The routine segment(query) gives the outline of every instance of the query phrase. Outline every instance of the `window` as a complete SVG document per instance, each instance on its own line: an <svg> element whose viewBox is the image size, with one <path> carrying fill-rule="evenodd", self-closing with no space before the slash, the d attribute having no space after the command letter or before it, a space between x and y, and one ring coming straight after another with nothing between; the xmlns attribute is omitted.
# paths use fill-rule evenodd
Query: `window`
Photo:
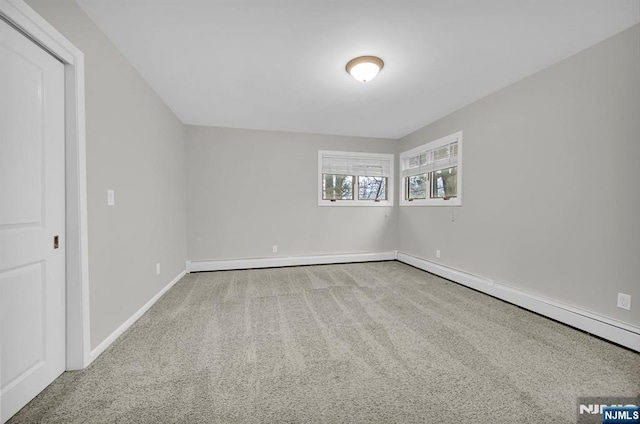
<svg viewBox="0 0 640 424"><path fill-rule="evenodd" d="M462 132L458 132L402 153L400 159L402 181L401 185L402 193L400 204L406 206L460 206L462 202Z"/></svg>
<svg viewBox="0 0 640 424"><path fill-rule="evenodd" d="M417 199L426 199L427 191L427 176L424 174L420 174L418 175L412 175L407 177L407 195L406 199L414 200Z"/></svg>
<svg viewBox="0 0 640 424"><path fill-rule="evenodd" d="M358 196L359 200L372 200L376 201L387 200L386 190L387 184L387 177L362 176L358 176L358 186L359 194Z"/></svg>
<svg viewBox="0 0 640 424"><path fill-rule="evenodd" d="M351 176L334 174L323 174L323 200L353 200L353 177Z"/></svg>
<svg viewBox="0 0 640 424"><path fill-rule="evenodd" d="M319 151L319 189L318 202L319 206L391 206L393 203L392 184L394 154L388 154L332 151Z"/></svg>

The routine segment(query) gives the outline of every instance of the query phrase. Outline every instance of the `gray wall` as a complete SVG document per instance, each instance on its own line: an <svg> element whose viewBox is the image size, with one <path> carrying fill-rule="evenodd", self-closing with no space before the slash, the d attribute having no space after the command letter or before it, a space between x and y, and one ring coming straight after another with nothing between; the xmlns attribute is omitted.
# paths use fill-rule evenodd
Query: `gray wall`
<svg viewBox="0 0 640 424"><path fill-rule="evenodd" d="M393 154L396 150L395 140L375 139L187 126L188 198L188 259L193 260L214 260L296 255L390 251L396 248L396 221L391 207L318 207L317 195L318 173L318 150L362 151ZM274 244L279 246L279 253L271 253Z"/></svg>
<svg viewBox="0 0 640 424"><path fill-rule="evenodd" d="M91 332L91 346L95 347L184 269L184 259L207 260L296 255L386 251L395 249L635 325L640 325L640 191L636 185L640 180L640 31L638 26L460 110L400 140L387 140L184 126L72 0L26 0L31 6L84 52L86 63L87 145ZM397 153L459 130L464 130L464 200L461 208L407 207L369 207L317 207L317 149ZM633 312L615 308L617 291L633 295ZM116 190L116 207L106 207L106 189ZM162 275L155 276L155 262L162 263ZM435 249L443 251L441 259L435 259ZM280 246L277 254L270 252L273 244Z"/></svg>
<svg viewBox="0 0 640 424"><path fill-rule="evenodd" d="M185 165L184 126L73 0L27 0L28 4L80 49L85 55L89 251L91 342L92 349L99 344L181 272L185 269L186 250ZM106 189L115 189L115 207L106 207ZM156 276L155 263L161 263L161 274Z"/></svg>
<svg viewBox="0 0 640 424"><path fill-rule="evenodd" d="M463 206L458 208L420 207L398 207L398 247L401 251L634 325L640 325L640 129L640 26L636 26L620 34L456 112L403 138L400 142L400 152L459 130L464 132ZM632 294L632 312L616 308L617 292ZM436 248L442 251L441 259L435 259Z"/></svg>

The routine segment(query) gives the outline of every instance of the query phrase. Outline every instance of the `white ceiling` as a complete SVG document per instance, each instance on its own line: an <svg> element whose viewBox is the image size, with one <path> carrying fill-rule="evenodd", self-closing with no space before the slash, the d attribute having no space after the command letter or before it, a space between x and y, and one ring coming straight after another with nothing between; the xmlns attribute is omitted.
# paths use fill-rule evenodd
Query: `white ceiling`
<svg viewBox="0 0 640 424"><path fill-rule="evenodd" d="M329 134L399 138L482 97L630 27L640 21L640 0L77 0L82 7L185 124ZM385 61L385 67L376 79L363 84L352 79L343 68L351 58L362 55L377 55Z"/></svg>

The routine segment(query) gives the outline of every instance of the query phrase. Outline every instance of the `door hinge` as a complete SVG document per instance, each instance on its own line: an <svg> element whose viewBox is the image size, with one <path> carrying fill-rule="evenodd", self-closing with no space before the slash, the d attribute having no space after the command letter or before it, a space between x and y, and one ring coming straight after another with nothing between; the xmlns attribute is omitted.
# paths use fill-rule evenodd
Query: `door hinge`
<svg viewBox="0 0 640 424"><path fill-rule="evenodd" d="M58 249L59 247L59 236L57 235L55 235L53 241L54 249Z"/></svg>

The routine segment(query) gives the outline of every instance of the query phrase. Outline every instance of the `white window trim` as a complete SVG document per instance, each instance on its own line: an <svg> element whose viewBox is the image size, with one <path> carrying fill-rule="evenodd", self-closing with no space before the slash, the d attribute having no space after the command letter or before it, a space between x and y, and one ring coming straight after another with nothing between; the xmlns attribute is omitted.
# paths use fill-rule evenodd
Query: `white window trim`
<svg viewBox="0 0 640 424"><path fill-rule="evenodd" d="M463 150L463 143L462 130L453 134L441 138L425 144L404 152L400 154L400 190L399 202L400 206L462 206L462 174L463 168L462 164ZM448 200L440 199L415 199L410 201L405 198L406 188L406 178L401 174L405 168L405 164L407 159L428 150L435 149L449 144L458 140L457 165L457 197Z"/></svg>
<svg viewBox="0 0 640 424"><path fill-rule="evenodd" d="M386 207L393 206L394 192L394 154L388 154L360 152L334 151L318 150L318 206L343 207ZM336 201L326 200L322 198L323 168L322 163L323 155L351 157L376 158L389 160L390 171L387 180L387 200L376 201L368 200L358 200L357 185L354 180L354 200L340 200Z"/></svg>

